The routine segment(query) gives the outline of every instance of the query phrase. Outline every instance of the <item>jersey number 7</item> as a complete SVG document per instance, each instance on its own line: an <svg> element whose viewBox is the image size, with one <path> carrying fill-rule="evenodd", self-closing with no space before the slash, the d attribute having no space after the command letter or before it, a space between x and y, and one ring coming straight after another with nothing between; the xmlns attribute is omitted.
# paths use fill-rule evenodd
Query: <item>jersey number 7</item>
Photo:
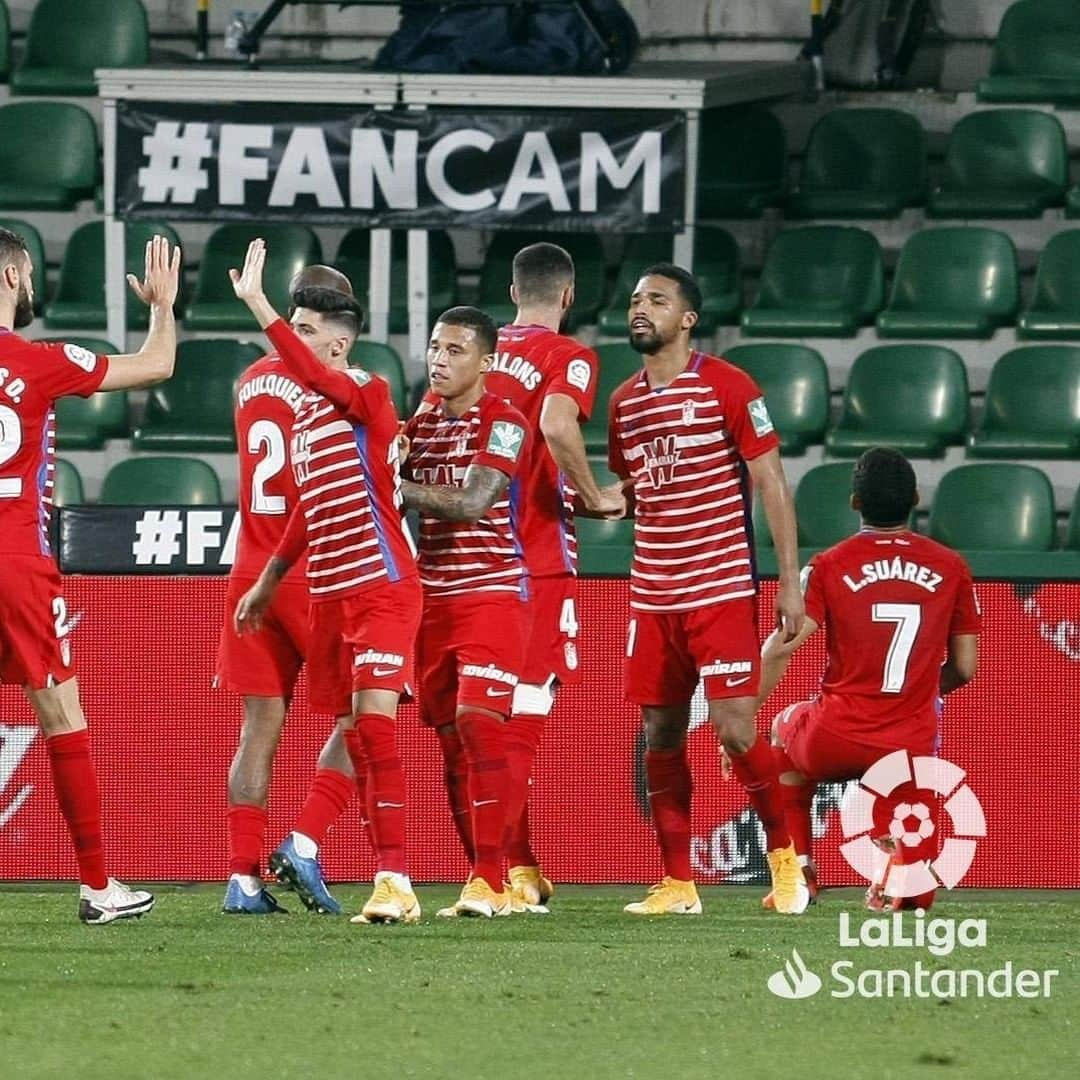
<svg viewBox="0 0 1080 1080"><path fill-rule="evenodd" d="M885 660L881 692L895 694L902 692L907 675L907 668L921 622L921 608L918 604L874 603L871 610L872 621L894 623L895 628Z"/></svg>

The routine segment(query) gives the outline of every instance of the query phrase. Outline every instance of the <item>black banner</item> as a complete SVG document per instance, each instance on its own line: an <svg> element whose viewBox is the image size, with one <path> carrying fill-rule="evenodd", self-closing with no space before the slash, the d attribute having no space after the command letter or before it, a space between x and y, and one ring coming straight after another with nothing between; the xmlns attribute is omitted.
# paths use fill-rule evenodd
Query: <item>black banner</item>
<svg viewBox="0 0 1080 1080"><path fill-rule="evenodd" d="M59 568L66 573L109 574L227 574L234 560L240 521L236 506L201 507L70 507L59 510Z"/></svg>
<svg viewBox="0 0 1080 1080"><path fill-rule="evenodd" d="M686 146L684 116L679 111L443 109L400 111L306 105L119 102L117 106L117 214L126 219L299 221L399 228L522 228L561 231L678 231L683 224Z"/></svg>

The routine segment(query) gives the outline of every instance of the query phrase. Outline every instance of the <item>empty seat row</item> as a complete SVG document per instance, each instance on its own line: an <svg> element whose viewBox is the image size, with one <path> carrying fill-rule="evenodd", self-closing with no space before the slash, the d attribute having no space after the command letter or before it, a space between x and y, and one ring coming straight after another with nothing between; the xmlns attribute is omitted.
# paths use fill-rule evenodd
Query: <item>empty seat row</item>
<svg viewBox="0 0 1080 1080"><path fill-rule="evenodd" d="M763 390L784 454L796 455L821 442L832 456L856 456L873 445L891 445L914 457L941 457L949 447L967 443L969 457L1062 459L1080 456L1080 347L1055 345L1024 346L1002 354L991 371L982 420L977 430L971 431L968 382L964 364L957 352L940 345L921 344L876 346L857 356L849 373L839 420L829 429L830 389L826 365L820 353L804 345L783 343L752 343L726 349L725 358L749 373ZM626 345L601 345L597 406L584 428L587 447L596 454L607 446L607 399L619 384L640 370L641 358Z"/></svg>
<svg viewBox="0 0 1080 1080"><path fill-rule="evenodd" d="M1057 530L1053 491L1049 480L1041 470L1027 465L996 463L960 466L947 472L938 484L930 510L927 531L932 538L967 553L1056 553ZM800 547L804 552L826 548L853 534L859 527L859 517L850 507L852 464L834 461L808 470L796 487L794 498ZM582 573L619 574L628 571L632 550L633 522L578 519L577 530ZM1080 492L1078 488L1066 530L1064 550L1080 554ZM772 540L759 501L754 506L754 540L759 553L771 550Z"/></svg>
<svg viewBox="0 0 1080 1080"><path fill-rule="evenodd" d="M1002 18L994 44L989 77L977 83L977 96L982 102L1047 102L1065 106L1080 104L1080 6L1067 2L1056 3L1043 0L1021 0L1010 6Z"/></svg>
<svg viewBox="0 0 1080 1080"><path fill-rule="evenodd" d="M260 345L227 339L188 340L179 344L174 376L150 390L143 421L132 433L131 443L135 449L198 452L233 451L236 447L233 420L234 386L246 367L265 351ZM99 392L88 398L68 397L58 399L56 411L57 445L60 450L100 449L108 439L123 438L130 433L127 398L124 391ZM386 379L399 414L404 416L407 406L407 388L400 358L390 345L360 339L351 350L349 362ZM119 351L107 341L80 338L73 341L100 354Z"/></svg>
<svg viewBox="0 0 1080 1080"><path fill-rule="evenodd" d="M211 465L197 458L158 456L129 457L110 468L104 479L98 501L99 505L164 505L187 506L222 504L223 500L219 477ZM83 482L78 470L70 461L58 457L55 464L53 503L57 507L74 506L85 502Z"/></svg>

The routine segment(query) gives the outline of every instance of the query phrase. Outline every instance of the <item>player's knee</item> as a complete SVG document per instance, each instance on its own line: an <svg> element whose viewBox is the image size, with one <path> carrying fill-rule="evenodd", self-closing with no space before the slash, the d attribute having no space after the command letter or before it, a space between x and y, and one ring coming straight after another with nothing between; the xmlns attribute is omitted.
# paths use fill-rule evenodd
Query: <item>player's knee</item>
<svg viewBox="0 0 1080 1080"><path fill-rule="evenodd" d="M82 730L87 726L79 698L76 679L72 678L59 685L35 691L27 691L27 696L33 708L43 734L47 737Z"/></svg>
<svg viewBox="0 0 1080 1080"><path fill-rule="evenodd" d="M667 710L651 709L643 709L643 728L648 750L667 751L679 749L685 741L688 725L683 717L670 714Z"/></svg>

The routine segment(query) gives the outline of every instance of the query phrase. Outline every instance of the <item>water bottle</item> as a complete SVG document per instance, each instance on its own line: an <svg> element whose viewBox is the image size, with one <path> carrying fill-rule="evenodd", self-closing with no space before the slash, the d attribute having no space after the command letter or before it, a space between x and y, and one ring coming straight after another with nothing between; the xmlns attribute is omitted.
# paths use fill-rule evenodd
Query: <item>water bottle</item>
<svg viewBox="0 0 1080 1080"><path fill-rule="evenodd" d="M227 55L240 56L240 43L247 30L244 10L235 9L225 30L224 39L224 50Z"/></svg>

